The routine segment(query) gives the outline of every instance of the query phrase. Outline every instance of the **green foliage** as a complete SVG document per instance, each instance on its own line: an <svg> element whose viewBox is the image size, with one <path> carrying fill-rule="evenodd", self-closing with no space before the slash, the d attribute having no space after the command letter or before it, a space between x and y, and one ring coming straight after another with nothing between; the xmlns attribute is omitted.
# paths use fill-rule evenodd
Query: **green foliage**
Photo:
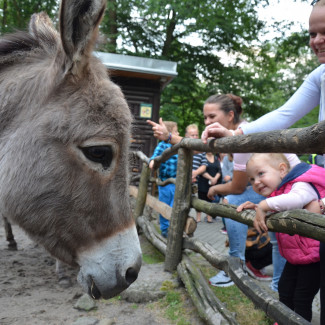
<svg viewBox="0 0 325 325"><path fill-rule="evenodd" d="M185 127L191 123L198 123L201 132L203 128L202 107L205 99L213 93L235 93L244 99L244 117L252 120L282 105L294 93L308 73L318 65L308 46L308 32L294 33L286 37L282 34L270 42L263 40L262 36L273 31L265 28L264 23L258 19L257 6L268 6L268 0L241 0L233 1L211 0L202 1L192 0L181 1L151 0L107 0L107 11L101 26L101 31L103 42L99 48L106 51L173 61L178 62L178 76L164 89L161 99L161 115L164 119L175 120L179 126L180 133L184 134ZM0 33L6 32L27 27L30 16L33 12L45 11L56 21L58 9L58 0L0 0ZM273 30L284 31L290 26L285 23L278 23L273 25ZM314 120L313 115L300 123L307 124Z"/></svg>
<svg viewBox="0 0 325 325"><path fill-rule="evenodd" d="M33 13L37 13L43 11L47 12L52 19L56 16L58 9L58 1L56 0L0 0L0 33L2 34L7 32L11 32L15 29L26 29L28 25L30 18Z"/></svg>
<svg viewBox="0 0 325 325"><path fill-rule="evenodd" d="M101 32L105 32L109 41L106 48L111 51L133 55L170 60L178 63L178 77L163 91L161 105L161 115L166 119L178 121L181 133L189 123L198 123L203 129L202 108L204 100L214 92L233 92L242 95L242 90L250 75L241 71L239 64L246 58L253 57L252 44L256 42L256 36L262 31L263 23L257 17L256 7L258 3L267 5L267 0L262 1L244 0L233 1L209 0L201 2L194 0L181 1L151 0L138 1L134 0L128 2L108 0L109 12L115 11L116 15L116 21L109 20L109 15L106 15ZM224 56L234 57L235 61L231 67L221 62ZM116 38L120 40L120 46L113 42ZM201 40L196 44L193 40ZM114 31L113 25L118 27ZM110 35L111 30L116 32Z"/></svg>
<svg viewBox="0 0 325 325"><path fill-rule="evenodd" d="M282 35L271 42L259 41L263 35L270 31L264 29L264 23L258 19L257 5L267 6L269 1L241 0L235 1L209 0L201 2L194 0L181 1L151 0L136 0L126 1L108 0L108 10L111 15L106 15L102 28L107 37L106 49L114 52L174 61L178 63L178 76L163 90L161 102L161 116L165 119L177 121L180 133L184 134L185 127L191 123L197 123L202 131L203 127L202 108L205 99L213 93L235 93L243 98L245 117L252 120L282 105L292 94L315 65L308 47L308 31L293 34L286 38ZM289 27L284 23L276 23L273 28L280 31Z"/></svg>

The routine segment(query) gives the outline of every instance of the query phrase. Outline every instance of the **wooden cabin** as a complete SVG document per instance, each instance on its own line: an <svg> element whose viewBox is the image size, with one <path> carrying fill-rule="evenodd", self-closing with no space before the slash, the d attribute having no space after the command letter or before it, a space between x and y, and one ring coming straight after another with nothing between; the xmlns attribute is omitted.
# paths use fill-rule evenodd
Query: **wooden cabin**
<svg viewBox="0 0 325 325"><path fill-rule="evenodd" d="M153 151L157 144L157 140L153 136L152 129L146 122L147 118L157 122L159 118L160 102L161 91L177 76L177 63L169 61L132 56L108 53L100 52L95 52L95 54L108 69L112 80L120 86L126 98L134 118L131 146L131 150L139 150L149 157L152 155ZM140 172L142 166L139 161L134 161L132 165L132 172L136 173Z"/></svg>

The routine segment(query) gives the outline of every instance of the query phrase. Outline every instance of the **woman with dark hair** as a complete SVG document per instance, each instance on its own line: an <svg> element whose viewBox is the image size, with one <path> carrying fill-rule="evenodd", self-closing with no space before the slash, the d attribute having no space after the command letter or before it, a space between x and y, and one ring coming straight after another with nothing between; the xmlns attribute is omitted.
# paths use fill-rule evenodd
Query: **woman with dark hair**
<svg viewBox="0 0 325 325"><path fill-rule="evenodd" d="M234 167L233 172L233 177L230 182L213 186L209 189L208 196L211 199L217 195L225 197L223 202L235 205L239 205L245 202L248 197L258 203L264 198L253 191L252 187L248 183L248 178L246 172L246 163L250 157L251 153L234 153L233 156ZM225 95L214 95L209 97L205 102L203 110L205 123L207 126L213 124L217 120L219 124L232 133L233 133L248 122L241 120L242 106L242 99L238 96L231 94ZM229 242L229 255L241 258L244 269L251 266L249 264L245 266L245 256L246 238L248 227L249 226L225 217L225 221ZM286 261L280 256L277 245L276 238L272 238L272 243L274 246L273 257L274 273L271 286L273 290L277 291L277 284ZM223 270L210 279L210 283L215 286L228 286L234 284ZM296 155L286 155L292 167L301 162ZM267 276L255 273L255 278L265 281Z"/></svg>

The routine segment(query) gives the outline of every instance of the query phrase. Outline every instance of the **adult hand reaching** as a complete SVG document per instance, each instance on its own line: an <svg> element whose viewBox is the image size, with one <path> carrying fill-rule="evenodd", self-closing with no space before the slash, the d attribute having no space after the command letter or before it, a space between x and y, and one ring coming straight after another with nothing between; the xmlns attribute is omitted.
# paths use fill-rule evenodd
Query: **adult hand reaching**
<svg viewBox="0 0 325 325"><path fill-rule="evenodd" d="M217 186L219 185L214 185L216 186L211 186L209 189L207 196L209 199L213 201L214 200L216 195L218 195Z"/></svg>
<svg viewBox="0 0 325 325"><path fill-rule="evenodd" d="M203 132L201 138L204 143L207 143L208 138L212 137L214 138L218 138L230 136L239 135L243 134L241 129L240 128L235 131L233 130L229 130L217 122L216 122L207 126Z"/></svg>
<svg viewBox="0 0 325 325"><path fill-rule="evenodd" d="M159 120L159 124L150 120L147 120L147 123L151 125L154 133L154 137L160 140L164 141L168 140L169 136L169 133L166 126L163 121L161 117Z"/></svg>
<svg viewBox="0 0 325 325"><path fill-rule="evenodd" d="M201 138L204 143L207 143L208 138L212 137L214 138L218 138L228 136L232 136L233 134L227 128L223 127L220 123L216 122L215 123L208 125L203 132Z"/></svg>

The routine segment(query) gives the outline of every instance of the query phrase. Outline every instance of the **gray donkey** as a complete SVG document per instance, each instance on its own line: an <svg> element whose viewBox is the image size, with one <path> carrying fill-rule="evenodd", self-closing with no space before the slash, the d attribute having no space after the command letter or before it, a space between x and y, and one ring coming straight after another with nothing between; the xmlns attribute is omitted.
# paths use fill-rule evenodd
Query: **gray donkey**
<svg viewBox="0 0 325 325"><path fill-rule="evenodd" d="M8 35L0 39L0 206L1 214L24 229L31 238L42 245L55 257L71 265L80 267L78 281L93 298L110 298L128 287L137 277L141 264L141 251L135 225L130 211L128 189L128 150L130 138L131 114L121 90L109 80L105 67L91 54L96 40L99 25L105 10L105 0L62 0L60 10L60 34L55 30L49 17L45 13L33 14L29 26L29 31Z"/></svg>

